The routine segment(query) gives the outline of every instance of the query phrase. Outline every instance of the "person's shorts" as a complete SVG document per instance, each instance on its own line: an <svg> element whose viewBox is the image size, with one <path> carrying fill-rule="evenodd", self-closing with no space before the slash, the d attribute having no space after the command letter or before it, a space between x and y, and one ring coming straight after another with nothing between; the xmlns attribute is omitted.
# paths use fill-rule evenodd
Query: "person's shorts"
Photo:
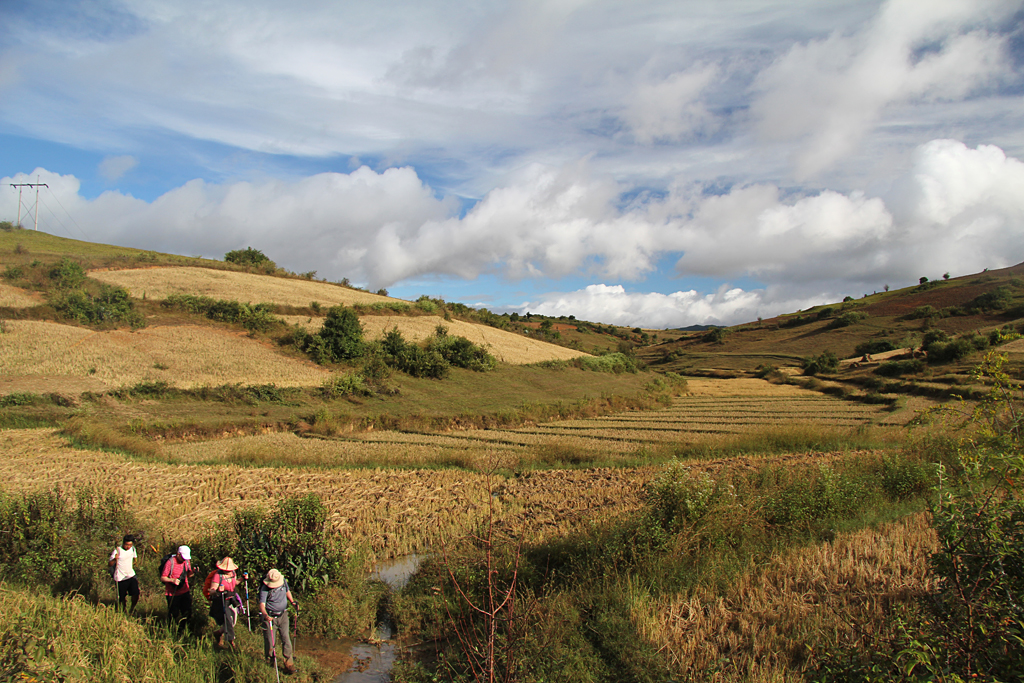
<svg viewBox="0 0 1024 683"><path fill-rule="evenodd" d="M138 597L140 594L140 590L137 576L133 576L117 582L118 594L118 599L122 600L129 596Z"/></svg>

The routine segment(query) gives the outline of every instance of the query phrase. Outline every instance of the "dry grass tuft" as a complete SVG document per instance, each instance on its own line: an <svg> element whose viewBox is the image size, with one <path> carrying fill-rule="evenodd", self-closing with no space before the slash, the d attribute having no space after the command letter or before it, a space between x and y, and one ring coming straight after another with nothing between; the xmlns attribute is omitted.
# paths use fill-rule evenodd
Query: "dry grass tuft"
<svg viewBox="0 0 1024 683"><path fill-rule="evenodd" d="M282 387L320 385L330 373L311 363L286 358L241 333L200 326L152 327L132 332L122 330L98 331L50 322L28 321L5 321L7 333L0 335L0 355L4 360L4 375L21 376L84 378L100 382L108 389L143 382L163 381L181 388L239 383L250 384L275 384Z"/></svg>
<svg viewBox="0 0 1024 683"><path fill-rule="evenodd" d="M158 267L138 269L89 271L89 276L99 281L124 287L135 297L161 300L172 294L185 294L252 303L263 302L305 307L315 300L325 306L380 303L397 301L391 298L327 283L230 271L225 271L194 267Z"/></svg>

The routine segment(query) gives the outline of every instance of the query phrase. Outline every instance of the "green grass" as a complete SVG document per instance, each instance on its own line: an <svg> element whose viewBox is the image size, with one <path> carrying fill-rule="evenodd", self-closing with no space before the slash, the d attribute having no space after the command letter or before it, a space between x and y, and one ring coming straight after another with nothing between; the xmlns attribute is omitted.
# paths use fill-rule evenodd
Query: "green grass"
<svg viewBox="0 0 1024 683"><path fill-rule="evenodd" d="M209 638L178 638L157 619L140 620L117 613L109 606L92 604L79 596L55 597L0 583L0 610L8 616L0 627L0 645L3 649L0 673L5 680L30 681L83 681L106 682L140 681L198 683L232 680L238 683L268 683L275 680L274 670L263 662L262 637L259 633L248 634L243 622L238 637L240 650L236 653L214 651ZM312 660L301 658L297 662L300 674L290 680L303 681L324 680L324 674ZM196 605L197 609L205 608L201 596Z"/></svg>

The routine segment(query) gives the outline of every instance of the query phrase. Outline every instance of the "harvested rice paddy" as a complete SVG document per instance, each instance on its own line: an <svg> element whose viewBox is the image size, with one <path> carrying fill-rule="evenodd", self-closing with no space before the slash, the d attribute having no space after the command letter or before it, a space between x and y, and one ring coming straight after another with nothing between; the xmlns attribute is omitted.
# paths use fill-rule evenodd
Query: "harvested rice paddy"
<svg viewBox="0 0 1024 683"><path fill-rule="evenodd" d="M162 300L173 294L185 294L251 303L271 303L305 307L315 301L325 306L384 303L397 301L391 298L327 283L230 271L175 266L134 269L89 271L89 277L102 282L123 287L134 297Z"/></svg>
<svg viewBox="0 0 1024 683"><path fill-rule="evenodd" d="M455 320L447 321L439 316L364 316L360 318L367 339L378 339L396 327L406 340L419 342L433 336L437 327L441 325L448 329L449 334L462 337L485 348L501 362L512 364L525 364L551 360L567 360L589 354L492 327ZM290 324L298 324L311 332L318 332L324 319L305 316L280 316Z"/></svg>
<svg viewBox="0 0 1024 683"><path fill-rule="evenodd" d="M44 300L42 296L4 283L0 283L0 307L19 308L25 308L43 304Z"/></svg>
<svg viewBox="0 0 1024 683"><path fill-rule="evenodd" d="M86 380L105 388L115 388L142 382L164 381L173 386L184 388L240 383L253 384L275 384L282 387L320 385L331 373L311 363L283 357L270 348L247 337L244 333L203 326L150 327L132 332L124 330L101 331L49 322L12 320L5 322L5 333L0 336L0 351L5 379L18 378L23 391L30 391L31 378L64 378Z"/></svg>

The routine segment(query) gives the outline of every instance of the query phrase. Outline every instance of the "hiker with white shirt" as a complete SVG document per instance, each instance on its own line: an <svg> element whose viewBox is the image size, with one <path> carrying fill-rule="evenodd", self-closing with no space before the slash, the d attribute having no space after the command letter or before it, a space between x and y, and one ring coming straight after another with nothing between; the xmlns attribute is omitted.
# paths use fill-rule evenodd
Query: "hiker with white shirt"
<svg viewBox="0 0 1024 683"><path fill-rule="evenodd" d="M132 534L128 534L123 537L122 545L115 547L109 559L108 565L113 568L113 578L117 586L118 600L114 608L123 611L127 609L127 597L131 595L131 602L130 613L134 613L140 594L138 579L134 570L133 563L137 556L134 546L135 539Z"/></svg>

